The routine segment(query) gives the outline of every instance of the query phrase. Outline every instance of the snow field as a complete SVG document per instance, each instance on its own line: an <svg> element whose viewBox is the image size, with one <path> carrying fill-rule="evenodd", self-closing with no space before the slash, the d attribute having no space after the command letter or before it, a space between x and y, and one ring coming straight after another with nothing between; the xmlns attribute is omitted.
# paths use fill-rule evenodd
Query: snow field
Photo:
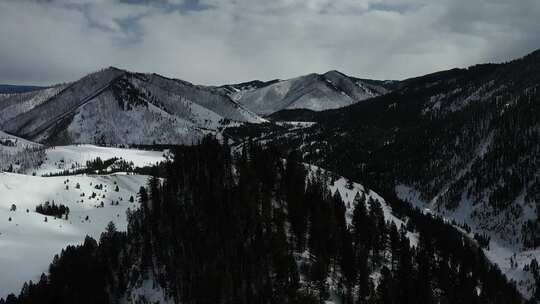
<svg viewBox="0 0 540 304"><path fill-rule="evenodd" d="M147 177L138 175L78 176L40 177L8 173L0 173L0 297L4 297L11 292L18 293L24 282L29 280L38 281L41 273L46 272L55 254L59 254L67 245L81 244L87 235L97 239L110 221L114 222L119 230L125 231L127 227L126 213L128 209L138 208L136 194L141 186L145 185ZM47 201L67 206L70 210L68 219L56 219L51 216L45 216L35 212L35 206ZM16 211L10 211L12 204L16 204ZM135 202L128 201L133 195ZM118 191L114 190L118 185Z"/></svg>
<svg viewBox="0 0 540 304"><path fill-rule="evenodd" d="M153 165L165 160L165 154L168 152L158 151L153 151L130 149L107 147L103 147L85 144L86 145L75 145L51 147L46 150L46 159L42 165L34 171L37 175L41 175L51 173L58 173L67 170L86 168L86 161L94 160L98 157L105 160L117 157L129 162L133 162L135 167L141 167Z"/></svg>

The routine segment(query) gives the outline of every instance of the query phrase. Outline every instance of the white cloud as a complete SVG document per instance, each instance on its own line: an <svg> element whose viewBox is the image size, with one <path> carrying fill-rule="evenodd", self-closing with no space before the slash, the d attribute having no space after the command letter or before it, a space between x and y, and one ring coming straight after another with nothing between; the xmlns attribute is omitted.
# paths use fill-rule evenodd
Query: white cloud
<svg viewBox="0 0 540 304"><path fill-rule="evenodd" d="M56 0L52 2L0 1L0 83L49 83L75 79L89 72L109 65L113 65L138 71L155 72L199 83L214 84L259 79L286 78L308 73L337 69L356 76L378 78L403 78L457 66L464 66L485 61L510 59L539 47L540 41L536 29L536 18L540 13L540 2L533 0L514 1L492 0L436 0L432 1L378 0L278 0L270 1L248 0L206 0L198 2L191 0L141 1L137 4L114 1Z"/></svg>

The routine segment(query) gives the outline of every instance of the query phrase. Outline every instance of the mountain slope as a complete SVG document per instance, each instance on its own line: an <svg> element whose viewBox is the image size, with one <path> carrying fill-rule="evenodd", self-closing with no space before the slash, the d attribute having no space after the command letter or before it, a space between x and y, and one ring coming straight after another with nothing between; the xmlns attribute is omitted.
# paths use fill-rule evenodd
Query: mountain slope
<svg viewBox="0 0 540 304"><path fill-rule="evenodd" d="M477 244L461 231L439 219L418 212L403 203L386 201L370 190L320 169L300 163L295 153L288 154L286 162L276 149L247 145L241 155L232 155L228 147L221 145L215 140L205 138L200 145L176 148L173 160L165 164L162 178L151 178L147 188L139 191L140 208L128 213L128 233L117 230L111 223L97 241L87 237L81 246L67 248L51 263L50 272L35 284L25 284L19 297L12 295L7 299L10 304L33 302L57 304L70 303L145 303L158 301L162 303L360 303L523 303L515 288L485 257Z"/></svg>
<svg viewBox="0 0 540 304"><path fill-rule="evenodd" d="M0 124L16 117L40 105L61 92L68 85L58 85L46 89L30 92L14 94L0 94Z"/></svg>
<svg viewBox="0 0 540 304"><path fill-rule="evenodd" d="M41 164L45 156L45 147L41 145L6 133L0 130L0 171L21 172L35 168Z"/></svg>
<svg viewBox="0 0 540 304"><path fill-rule="evenodd" d="M41 273L48 271L48 265L55 254L67 246L82 243L87 235L98 238L109 221L113 221L118 229L125 231L127 227L126 210L139 208L136 195L140 188L146 184L148 176L122 173L106 175L77 175L48 177L30 176L36 171L37 175L63 172L87 167L88 161L95 161L98 157L104 162L112 158L118 158L139 167L154 165L165 160L163 151L146 151L131 149L109 148L86 145L43 148L39 166L28 169L27 175L0 172L0 270L0 298L19 289L22 283L29 280L38 281ZM69 208L68 220L63 216L46 215L36 212L36 207L48 201L51 204L63 205ZM20 147L24 145L36 145L17 138ZM16 210L11 210L14 203Z"/></svg>
<svg viewBox="0 0 540 304"><path fill-rule="evenodd" d="M30 280L39 281L40 274L48 271L47 267L54 255L66 246L83 243L86 234L97 238L104 229L109 221L113 221L119 229L125 230L127 223L125 213L129 208L135 209L138 204L129 202L130 196L135 196L140 186L145 184L147 177L135 175L98 176L40 177L7 173L0 173L0 249L0 267L3 273L0 277L0 297L4 297L10 292L17 290L23 282ZM67 206L70 210L68 219L46 216L35 212L36 206L47 201ZM95 189L95 185L104 185L102 190ZM10 212L11 204L15 204L16 210ZM117 185L120 191L113 191ZM97 196L91 199L93 191ZM105 207L99 207L102 200ZM76 188L79 183L80 188Z"/></svg>
<svg viewBox="0 0 540 304"><path fill-rule="evenodd" d="M230 95L235 100L247 108L256 113L267 115L285 109L305 109L317 111L338 108L350 105L362 100L381 95L390 91L392 82L374 81L358 79L347 76L337 71L330 71L322 75L316 74L311 74L287 80L275 81L264 83L259 82L234 88Z"/></svg>
<svg viewBox="0 0 540 304"><path fill-rule="evenodd" d="M40 142L59 144L84 143L114 144L192 143L208 132L212 132L232 121L257 123L264 120L236 103L226 96L217 94L211 90L179 80L170 79L154 74L145 74L133 73L113 68L109 68L92 74L66 86L35 92L37 96L29 95L28 99L18 96L7 98L0 108L0 126L7 131Z"/></svg>
<svg viewBox="0 0 540 304"><path fill-rule="evenodd" d="M20 151L26 148L37 148L41 146L41 145L21 138L8 134L0 130L0 152L15 153Z"/></svg>
<svg viewBox="0 0 540 304"><path fill-rule="evenodd" d="M224 85L218 87L214 87L215 90L221 93L226 95L233 96L236 94L241 94L244 92L259 89L266 86L276 83L280 81L278 78L274 80L266 81L255 80L236 84L232 84ZM238 99L238 96L235 97Z"/></svg>
<svg viewBox="0 0 540 304"><path fill-rule="evenodd" d="M540 258L540 211L540 90L540 50L520 59L502 64L489 64L473 66L467 69L453 69L403 81L395 91L345 108L321 112L281 114L291 120L306 117L315 123L309 129L281 131L277 128L265 130L264 140L273 142L287 148L299 148L307 162L316 163L369 184L378 191L398 193L402 199L410 200L447 218L468 225L477 235L485 235L492 249L498 248L497 264L516 280L524 279L522 291L530 297L535 290L528 264Z"/></svg>

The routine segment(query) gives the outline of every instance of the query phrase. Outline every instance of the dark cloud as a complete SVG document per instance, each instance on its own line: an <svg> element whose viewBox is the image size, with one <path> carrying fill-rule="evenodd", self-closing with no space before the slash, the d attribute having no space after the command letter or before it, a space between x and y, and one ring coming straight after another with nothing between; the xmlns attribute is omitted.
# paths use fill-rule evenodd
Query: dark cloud
<svg viewBox="0 0 540 304"><path fill-rule="evenodd" d="M151 6L167 11L178 11L183 12L196 11L200 11L213 8L213 6L202 2L199 0L183 0L179 1L161 0L119 0L120 3L130 4L137 5L144 5Z"/></svg>
<svg viewBox="0 0 540 304"><path fill-rule="evenodd" d="M374 2L376 3L371 3L369 7L370 10L376 10L392 12L405 13L419 8L420 5L417 3L404 3L396 2L398 3L382 2Z"/></svg>
<svg viewBox="0 0 540 304"><path fill-rule="evenodd" d="M540 47L537 17L540 13L540 0L304 0L98 0L0 0L0 83L46 84L77 79L87 73L111 65L144 72L155 72L199 83L214 84L259 79L286 78L308 73L337 69L356 76L389 79L399 79L454 67L461 67L482 62L504 61L521 56Z"/></svg>

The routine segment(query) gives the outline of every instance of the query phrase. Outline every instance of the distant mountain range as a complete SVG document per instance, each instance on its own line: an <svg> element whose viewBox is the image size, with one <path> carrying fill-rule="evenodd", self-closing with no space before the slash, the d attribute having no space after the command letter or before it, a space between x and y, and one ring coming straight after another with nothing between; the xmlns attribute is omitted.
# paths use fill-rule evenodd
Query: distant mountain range
<svg viewBox="0 0 540 304"><path fill-rule="evenodd" d="M319 165L369 185L384 196L397 195L419 207L471 228L478 235L484 235L491 247L486 249L489 255L509 277L519 282L520 288L527 294L533 289L530 276L521 270L540 255L540 50L519 59L500 64L482 64L463 69L453 69L404 80L391 92L347 107L319 112L302 109L280 111L269 117L276 124L259 128L256 134L253 126L227 131L241 138L246 133L266 144L272 143L287 150L298 150L305 162ZM277 120L311 122L302 128L282 128L286 123Z"/></svg>
<svg viewBox="0 0 540 304"><path fill-rule="evenodd" d="M287 80L254 81L209 87L154 74L135 73L112 67L90 74L74 82L19 93L0 93L0 170L35 174L54 171L55 174L76 174L68 170L93 166L90 160L99 154L106 159L94 162L136 170L121 159L140 161L141 151L76 145L80 142L100 145L192 144L202 142L194 147L179 147L183 160L165 170L174 184L161 194L159 179L153 180L152 200L172 195L163 201L184 200L182 206L194 205L191 215L205 215L181 226L177 217L163 224L168 215L190 214L186 209L143 209L148 227L130 234L135 248L148 240L154 240L134 251L127 261L142 261L142 248L152 248L157 257L166 247L151 247L163 241L162 245L175 244L175 241L193 238L197 245L204 237L193 237L195 232L208 233L205 227L191 224L214 217L218 234L239 223L248 225L226 235L244 246L263 231L241 236L254 222L274 225L264 231L280 233L274 239L279 245L257 251L252 257L283 249L278 260L288 261L281 270L298 268L304 279L318 272L302 270L313 261L344 261L346 256L319 258L346 243L336 237L338 235L352 245L348 230L355 217L351 207L364 206L358 202L364 200L368 209L357 214L357 224L366 224L365 213L373 214L372 204L350 191L371 188L387 201L379 228L369 223L364 230L352 229L350 233L362 232L357 237L372 236L379 231L382 249L393 254L411 252L413 256L402 259L433 302L522 303L516 288L525 298L540 302L540 50L504 64L479 64L465 69L451 69L400 81L361 80L333 70L324 74L311 74ZM359 265L379 265L371 269L374 278L395 279L401 268L384 259L387 254L370 256L371 249L347 256L367 259ZM324 296L327 282L335 282L328 289L336 295L345 267L322 267L318 288ZM235 185L231 195L262 192L247 200L225 200L221 209L216 209L215 184ZM13 189L9 203L25 191L26 181L13 174L2 174L5 194ZM283 228L298 220L295 239L307 241L307 248L297 247L295 255L281 260L297 245ZM332 193L308 181L322 173L329 184L340 181L331 203ZM30 180L54 189L78 189L68 186L69 180ZM399 217L400 235L386 235L385 220ZM235 159L237 165L221 157L242 149L247 157ZM18 218L4 207L5 228ZM163 264L184 276L176 265L178 254ZM207 133L226 140L227 148L210 139L201 140ZM212 255L231 240L218 236ZM316 246L314 233L329 233L320 239L325 241ZM466 292L472 300L462 300L463 291L455 286L469 286ZM208 204L189 203L208 194ZM257 270L273 263L249 262ZM405 276L401 284L377 286L407 286L412 281ZM238 214L228 212L268 203ZM190 188L197 195L176 195ZM400 237L406 246L392 249ZM41 226L42 216L28 218ZM123 180L139 190L139 182ZM260 211L264 216L257 220L250 217ZM139 269L127 263L122 270ZM156 156L169 159L170 151ZM159 233L140 237L156 228ZM31 203L46 195L33 195ZM208 269L192 262L194 269ZM341 210L326 207L343 204ZM276 282L270 270L268 282ZM326 270L331 269L336 273L326 277ZM334 226L345 230L325 231ZM481 257L476 263L469 254ZM49 147L49 145L73 145L67 147ZM447 281L459 277L463 282ZM214 257L207 259L214 266Z"/></svg>
<svg viewBox="0 0 540 304"><path fill-rule="evenodd" d="M367 99L388 93L396 87L399 82L395 81L383 81L363 79L351 77L337 71L330 71L324 74L310 74L287 80L275 80L267 82L256 81L234 85L229 85L221 87L232 99L254 112L263 115L268 115L286 109L305 109L319 111L344 107L358 102Z"/></svg>
<svg viewBox="0 0 540 304"><path fill-rule="evenodd" d="M259 123L267 121L263 116L286 109L306 109L318 111L342 107L389 92L396 87L398 82L369 80L350 77L336 71L331 71L322 75L312 74L287 80L257 81L215 87L196 85L182 80L166 78L157 74L135 73L112 67L88 75L75 82L44 88L10 86L19 89L19 94L0 94L0 130L43 143L58 144L87 143L113 145L123 144L180 143L192 143L209 133L214 133L237 122Z"/></svg>
<svg viewBox="0 0 540 304"><path fill-rule="evenodd" d="M37 86L13 85L1 84L0 84L0 94L21 93L28 92L45 89L47 87Z"/></svg>
<svg viewBox="0 0 540 304"><path fill-rule="evenodd" d="M242 106L224 94L218 94L211 89L179 80L166 78L155 74L147 74L133 73L111 67L84 77L78 81L41 90L18 94L0 95L0 129L38 142L59 144L64 143L86 143L111 144L190 143L195 141L205 134L217 130L233 121L257 123L265 120Z"/></svg>

